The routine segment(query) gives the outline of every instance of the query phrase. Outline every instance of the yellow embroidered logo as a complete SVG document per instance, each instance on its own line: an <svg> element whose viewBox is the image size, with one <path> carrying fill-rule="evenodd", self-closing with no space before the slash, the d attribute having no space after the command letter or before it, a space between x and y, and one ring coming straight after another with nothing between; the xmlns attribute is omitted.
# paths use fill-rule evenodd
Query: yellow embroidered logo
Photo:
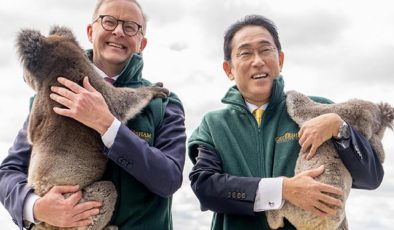
<svg viewBox="0 0 394 230"><path fill-rule="evenodd" d="M283 135L275 138L276 143L281 143L299 139L298 134L299 133L293 133L287 132Z"/></svg>
<svg viewBox="0 0 394 230"><path fill-rule="evenodd" d="M152 138L152 134L147 132L133 130L134 133L142 139L143 139L147 141L148 141Z"/></svg>

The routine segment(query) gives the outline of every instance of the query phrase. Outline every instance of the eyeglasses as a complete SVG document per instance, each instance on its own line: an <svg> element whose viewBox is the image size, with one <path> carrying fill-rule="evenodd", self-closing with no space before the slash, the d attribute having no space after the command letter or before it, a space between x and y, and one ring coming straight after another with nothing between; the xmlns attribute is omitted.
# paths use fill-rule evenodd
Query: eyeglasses
<svg viewBox="0 0 394 230"><path fill-rule="evenodd" d="M93 21L93 23L101 19L101 24L103 29L107 31L114 31L120 22L122 23L123 33L129 36L135 36L138 32L142 32L140 33L143 34L142 30L142 26L137 23L133 21L130 21L120 20L112 16L108 15L100 15L97 19Z"/></svg>
<svg viewBox="0 0 394 230"><path fill-rule="evenodd" d="M244 48L240 49L236 55L236 57L243 61L249 61L253 59L257 52L257 54L261 59L266 60L271 57L273 56L277 49L275 47L271 46L263 46L257 49L248 48Z"/></svg>

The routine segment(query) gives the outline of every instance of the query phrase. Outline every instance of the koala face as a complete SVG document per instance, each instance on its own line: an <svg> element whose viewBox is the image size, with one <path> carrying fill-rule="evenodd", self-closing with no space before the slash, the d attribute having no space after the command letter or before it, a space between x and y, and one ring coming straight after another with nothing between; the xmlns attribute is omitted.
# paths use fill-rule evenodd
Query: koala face
<svg viewBox="0 0 394 230"><path fill-rule="evenodd" d="M84 56L84 51L79 46L75 38L70 30L64 27L59 27L57 26L52 28L47 38L38 31L32 30L22 30L17 37L17 47L19 56L24 67L24 78L28 85L37 91L44 81L49 80L53 77L58 77L63 75L67 75L67 70L77 65L80 58Z"/></svg>

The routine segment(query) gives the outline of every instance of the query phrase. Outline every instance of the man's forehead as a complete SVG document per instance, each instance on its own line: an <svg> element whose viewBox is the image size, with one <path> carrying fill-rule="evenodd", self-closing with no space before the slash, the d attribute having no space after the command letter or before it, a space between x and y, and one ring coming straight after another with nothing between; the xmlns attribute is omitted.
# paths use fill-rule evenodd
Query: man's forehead
<svg viewBox="0 0 394 230"><path fill-rule="evenodd" d="M272 36L268 31L268 30L263 27L259 26L246 26L235 33L233 38L232 41L233 48L237 49L241 47L259 45L272 45L274 41L273 40Z"/></svg>
<svg viewBox="0 0 394 230"><path fill-rule="evenodd" d="M106 15L106 14L117 17L121 16L124 17L134 17L142 18L142 13L140 9L136 3L132 1L126 0L110 0L103 2L103 3L98 10L98 13Z"/></svg>

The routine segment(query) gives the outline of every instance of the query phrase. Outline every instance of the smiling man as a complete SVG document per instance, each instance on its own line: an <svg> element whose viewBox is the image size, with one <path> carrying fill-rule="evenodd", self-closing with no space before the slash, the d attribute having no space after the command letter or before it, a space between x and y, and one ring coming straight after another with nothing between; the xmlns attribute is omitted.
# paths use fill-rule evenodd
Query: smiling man
<svg viewBox="0 0 394 230"><path fill-rule="evenodd" d="M353 177L353 187L358 188L373 189L380 185L383 177L382 166L368 142L355 130L344 122L338 115L333 113L320 116L305 123L301 128L289 117L286 108L283 78L280 74L284 61L284 57L276 28L270 20L258 15L250 15L232 25L225 32L224 43L224 59L223 68L228 78L236 84L228 90L222 101L227 106L223 109L207 113L200 124L189 139L189 156L195 165L190 174L191 186L199 200L203 211L210 210L214 212L211 228L215 230L255 230L269 229L264 211L281 208L283 202L290 202L297 206L320 216L335 216L335 206L342 206L341 201L331 195L342 196L342 191L335 187L313 180L325 171L320 167L294 175L294 170L299 151L307 152L307 158L313 157L318 147L324 142L331 139L335 142L338 153ZM312 97L317 101L327 103L331 102L324 98ZM295 229L287 221L283 229ZM358 154L362 155L361 160Z"/></svg>
<svg viewBox="0 0 394 230"><path fill-rule="evenodd" d="M109 158L105 178L114 183L118 193L118 199L111 223L122 229L172 229L171 202L172 195L182 185L182 173L184 165L186 133L184 123L184 111L180 101L172 92L167 99L155 99L135 118L122 125L110 112L102 96L89 83L88 78L85 79L82 87L61 77L58 81L65 87L52 87L51 98L65 107L61 108L55 107L54 111L61 116L70 117L95 130L101 135L104 145L103 154ZM51 225L61 227L74 227L91 225L91 216L98 214L101 203L93 201L80 203L81 193L77 185L54 186L44 197L38 197L27 183L28 164L32 146L27 142L27 131L28 121L26 121L0 168L0 199L20 229L39 222L45 222ZM152 84L143 78L141 74L143 62L141 53L147 45L147 40L144 35L146 30L146 19L140 6L135 0L99 0L94 11L92 22L87 26L87 35L94 48L87 51L87 55L102 76L111 79L115 87L139 87ZM64 193L72 193L68 198L63 197Z"/></svg>

